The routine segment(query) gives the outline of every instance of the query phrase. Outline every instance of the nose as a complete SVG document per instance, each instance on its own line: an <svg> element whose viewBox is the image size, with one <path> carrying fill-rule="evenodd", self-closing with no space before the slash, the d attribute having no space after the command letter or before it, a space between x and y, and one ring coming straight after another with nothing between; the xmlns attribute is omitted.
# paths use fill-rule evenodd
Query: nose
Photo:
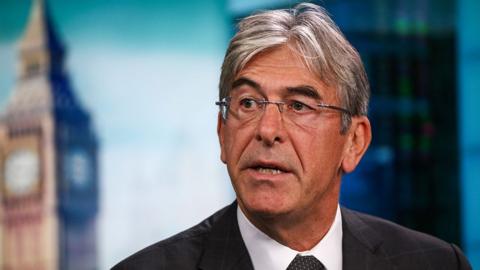
<svg viewBox="0 0 480 270"><path fill-rule="evenodd" d="M255 137L258 141L268 146L272 146L276 143L280 143L284 141L287 135L283 123L282 118L281 109L279 105L274 103L268 103L265 107L262 115L260 119L257 124L256 132ZM266 106L271 105L273 106Z"/></svg>

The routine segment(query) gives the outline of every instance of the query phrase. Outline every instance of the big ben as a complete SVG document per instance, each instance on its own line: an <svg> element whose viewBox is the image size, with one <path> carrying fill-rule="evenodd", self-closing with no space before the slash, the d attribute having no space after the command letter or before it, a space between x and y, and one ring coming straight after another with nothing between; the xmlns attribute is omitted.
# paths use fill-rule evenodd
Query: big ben
<svg viewBox="0 0 480 270"><path fill-rule="evenodd" d="M53 26L46 4L43 0L33 0L29 20L18 45L17 80L6 106L0 115L0 185L1 189L0 224L0 269L97 269L97 246L96 242L98 203L99 190L98 185L97 139L93 130L91 118L76 97L71 86L64 64L66 51Z"/></svg>

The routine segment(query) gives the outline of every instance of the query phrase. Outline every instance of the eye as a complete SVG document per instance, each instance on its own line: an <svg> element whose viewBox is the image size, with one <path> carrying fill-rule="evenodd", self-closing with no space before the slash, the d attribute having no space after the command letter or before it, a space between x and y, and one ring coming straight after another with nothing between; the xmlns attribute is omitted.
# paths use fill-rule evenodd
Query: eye
<svg viewBox="0 0 480 270"><path fill-rule="evenodd" d="M293 111L295 112L302 113L313 111L313 109L312 107L301 102L299 101L293 100L288 102L288 108Z"/></svg>
<svg viewBox="0 0 480 270"><path fill-rule="evenodd" d="M240 108L243 109L255 109L257 104L257 103L254 99L248 98L243 98L245 99L241 99L239 103L240 103Z"/></svg>

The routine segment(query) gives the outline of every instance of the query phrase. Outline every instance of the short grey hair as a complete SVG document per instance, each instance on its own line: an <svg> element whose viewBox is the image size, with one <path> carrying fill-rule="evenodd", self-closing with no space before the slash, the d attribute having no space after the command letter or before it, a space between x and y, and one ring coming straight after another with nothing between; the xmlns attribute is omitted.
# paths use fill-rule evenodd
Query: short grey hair
<svg viewBox="0 0 480 270"><path fill-rule="evenodd" d="M367 115L370 91L367 76L359 54L346 39L338 27L329 16L324 8L310 3L301 3L291 9L264 11L244 18L238 24L238 31L229 43L222 67L219 88L219 98L222 99L228 96L232 86L233 81L237 75L254 56L269 49L284 45L288 45L301 55L307 67L323 81L328 85L335 87L340 98L341 106L350 111L353 115L343 114L341 132L345 133L351 125L351 116Z"/></svg>

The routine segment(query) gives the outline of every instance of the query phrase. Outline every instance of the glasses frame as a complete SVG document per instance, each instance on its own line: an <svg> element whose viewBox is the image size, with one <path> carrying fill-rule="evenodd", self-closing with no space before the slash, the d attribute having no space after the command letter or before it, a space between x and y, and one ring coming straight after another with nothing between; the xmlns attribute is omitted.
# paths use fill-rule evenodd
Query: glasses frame
<svg viewBox="0 0 480 270"><path fill-rule="evenodd" d="M231 97L226 97L219 101L216 101L215 104L219 106L220 111L224 120L227 120L228 116L229 106L231 99ZM317 103L316 106L320 108L330 109L338 111L346 114L350 116L354 116L352 112L344 108L334 105L323 103ZM283 112L283 106L287 103L283 101L271 101L264 99L252 99L259 104L264 105L263 109L264 108L266 108L266 105L271 104L275 104L278 108L281 113Z"/></svg>

